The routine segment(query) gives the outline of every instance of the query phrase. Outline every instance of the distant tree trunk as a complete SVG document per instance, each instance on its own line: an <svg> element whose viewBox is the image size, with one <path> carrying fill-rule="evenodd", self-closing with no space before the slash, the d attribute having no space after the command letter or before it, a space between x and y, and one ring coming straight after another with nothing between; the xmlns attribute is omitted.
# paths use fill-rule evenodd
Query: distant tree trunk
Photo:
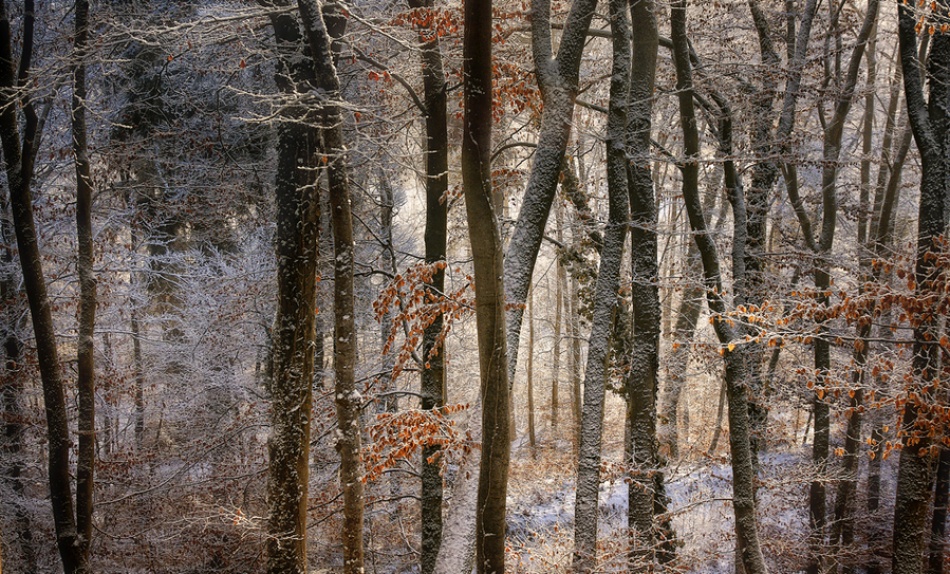
<svg viewBox="0 0 950 574"><path fill-rule="evenodd" d="M950 35L934 34L926 66L930 89L929 103L924 97L917 52L917 18L912 6L898 3L899 20L898 37L905 95L910 122L922 164L918 220L918 235L914 294L918 297L934 296L935 282L943 270L935 266L933 255L940 249L938 238L946 232L948 195L948 153L946 135L950 129L950 118L946 113L946 102L950 92ZM929 407L934 398L933 381L938 377L941 347L930 343L939 337L940 318L935 314L923 314L915 320L912 369L914 376L902 414L902 447L900 454L895 505L892 567L894 574L921 574L926 553L926 523L934 490L935 467L934 440L928 433L932 421L921 413L921 406Z"/></svg>
<svg viewBox="0 0 950 574"><path fill-rule="evenodd" d="M15 68L12 31L4 0L0 2L0 136L21 267L33 324L47 424L49 486L57 543L65 574L88 573L88 556L77 529L70 478L70 444L66 403L50 302L43 272L32 205L32 183L39 121L31 101L25 99L18 88L28 82L32 57L35 19L34 1L26 0L24 4L24 19L22 23L19 71ZM22 109L25 119L22 141L18 114Z"/></svg>
<svg viewBox="0 0 950 574"><path fill-rule="evenodd" d="M577 296L578 298L579 287L576 276L572 274L570 294L567 299L567 312L570 323L570 363L572 398L572 408L574 424L573 442L575 446L575 450L579 449L580 442L582 411L582 402L581 361L582 354L581 349L581 334Z"/></svg>
<svg viewBox="0 0 950 574"><path fill-rule="evenodd" d="M463 70L464 109L462 155L462 177L472 255L474 260L475 291L482 407L482 445L476 516L476 566L478 574L505 574L506 500L510 451L509 432L509 388L505 323L505 298L502 242L491 192L492 62L492 0L464 0Z"/></svg>
<svg viewBox="0 0 950 574"><path fill-rule="evenodd" d="M343 487L344 522L343 527L344 574L362 574L364 569L363 530L364 501L363 497L360 413L362 402L355 377L358 341L355 323L354 262L353 229L341 110L337 102L341 99L340 82L335 68L331 44L331 33L336 37L341 36L347 19L340 16L332 16L333 31L329 30L331 18L324 13L319 0L297 0L315 71L314 86L325 94L327 101L321 102L321 150L326 160L333 235L334 259L334 364L336 379L335 396L339 433L336 447L341 457L340 479Z"/></svg>
<svg viewBox="0 0 950 574"><path fill-rule="evenodd" d="M392 373L395 363L395 354L388 344L392 329L395 311L390 307L380 320L380 353L382 361L376 392L377 396L383 395L382 400L377 399L377 412L396 412L398 408L398 395L388 393L392 390ZM393 215L395 207L395 199L392 186L383 168L379 168L377 174L379 193L380 225L379 238L382 243L381 264L387 273L396 274L396 262L393 241ZM390 484L395 485L395 481Z"/></svg>
<svg viewBox="0 0 950 574"><path fill-rule="evenodd" d="M626 0L610 0L609 5L613 53L606 143L607 149L607 176L609 203L608 219L596 282L592 324L584 383L584 395L579 447L576 488L573 569L576 574L585 574L593 571L596 565L596 547L598 528L598 511L604 406L610 338L618 301L621 267L629 217L626 128L628 119L628 99L631 63L631 39L629 7Z"/></svg>
<svg viewBox="0 0 950 574"><path fill-rule="evenodd" d="M439 36L431 30L420 31L424 93L426 132L426 202L425 259L428 265L443 264L446 258L448 168L447 102L446 85ZM440 449L436 444L423 447L421 509L422 538L421 565L422 574L432 574L435 569L442 538L442 516L443 486L439 463L436 459ZM445 370L444 365L445 350L436 348L443 326L443 318L440 313L423 332L422 408L430 410L444 405ZM427 290L437 296L444 292L444 267L438 267L433 274L431 283L426 286ZM413 9L432 8L432 0L410 0L409 4Z"/></svg>
<svg viewBox="0 0 950 574"><path fill-rule="evenodd" d="M726 371L725 377L729 407L729 422L733 477L733 499L738 549L737 562L741 561L745 574L764 574L766 569L757 533L753 454L750 443L750 424L745 384L750 376L747 359L743 354L743 347L730 348L736 336L727 322L719 317L727 310L723 299L720 266L716 246L708 233L699 195L698 181L699 138L693 101L693 84L687 33L686 0L674 0L671 12L671 34L676 72L678 97L686 158L681 165L683 176L683 194L691 227L702 259L708 306L713 317L713 325L722 348ZM743 241L744 230L737 225L738 241ZM739 198L735 198L734 208L740 204Z"/></svg>
<svg viewBox="0 0 950 574"><path fill-rule="evenodd" d="M556 57L552 53L551 22L551 0L532 0L532 49L538 81L544 103L538 143L523 200L504 262L507 305L512 306L507 319L508 359L509 377L513 380L517 362L523 310L545 228L554 197L573 123L574 102L578 88L579 68L588 30L598 0L580 0L573 2L559 44Z"/></svg>
<svg viewBox="0 0 950 574"><path fill-rule="evenodd" d="M76 522L81 552L87 556L92 535L95 461L96 457L94 337L96 300L96 284L93 267L94 259L91 211L93 189L88 151L85 103L87 95L85 62L89 31L89 0L75 0L75 22L72 115L72 129L77 191L76 213L78 253L77 269L80 282L80 295L78 335L77 384L79 399L79 443L77 459Z"/></svg>
<svg viewBox="0 0 950 574"><path fill-rule="evenodd" d="M533 289L529 291L527 306L529 330L528 343L528 355L526 363L527 395L527 412L529 444L533 457L537 457L537 444L535 430L535 412L533 381L534 330L533 301Z"/></svg>
<svg viewBox="0 0 950 574"><path fill-rule="evenodd" d="M270 386L273 428L269 446L269 470L268 501L270 508L265 546L267 574L303 574L307 573L307 515L310 431L315 332L314 326L320 209L314 169L318 137L311 118L302 106L286 108L278 125L276 190L277 310L273 332ZM279 56L275 78L279 89L286 94L294 94L307 89L315 72L303 57L304 41L297 18L287 12L271 17Z"/></svg>

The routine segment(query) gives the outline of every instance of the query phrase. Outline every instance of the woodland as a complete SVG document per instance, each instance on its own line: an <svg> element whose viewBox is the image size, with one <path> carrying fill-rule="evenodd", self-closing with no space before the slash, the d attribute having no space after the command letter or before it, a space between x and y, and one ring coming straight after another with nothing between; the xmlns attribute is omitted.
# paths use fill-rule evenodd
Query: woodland
<svg viewBox="0 0 950 574"><path fill-rule="evenodd" d="M950 462L950 3L944 0L96 0L0 0L0 573L353 573L676 573L939 574L950 571L947 524Z"/></svg>

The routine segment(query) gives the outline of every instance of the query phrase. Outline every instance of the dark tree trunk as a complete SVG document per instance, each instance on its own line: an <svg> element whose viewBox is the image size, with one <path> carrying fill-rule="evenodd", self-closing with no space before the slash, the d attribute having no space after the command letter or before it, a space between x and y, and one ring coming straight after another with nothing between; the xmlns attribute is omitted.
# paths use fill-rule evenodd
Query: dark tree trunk
<svg viewBox="0 0 950 574"><path fill-rule="evenodd" d="M596 565L596 547L598 527L598 511L604 406L610 338L618 301L621 267L629 217L626 127L628 119L628 99L631 63L630 9L626 0L611 0L609 4L613 54L607 130L607 177L609 201L608 225L604 237L596 283L593 315L584 384L584 397L579 440L575 513L573 572L580 574L592 572ZM642 534L652 536L652 527ZM647 524L652 524L652 508Z"/></svg>
<svg viewBox="0 0 950 574"><path fill-rule="evenodd" d="M942 270L934 265L933 255L940 249L937 240L946 231L948 194L947 135L950 125L946 104L950 91L950 35L934 34L926 69L930 87L930 100L925 102L917 54L917 18L910 5L898 4L899 19L898 37L906 100L910 123L920 156L922 166L918 218L918 235L915 274L915 296L920 297L934 296L935 282ZM902 448L900 454L895 505L892 566L894 574L919 574L923 572L927 538L926 524L934 491L936 459L933 438L927 433L932 421L922 414L921 407L927 407L934 398L933 386L940 364L940 347L929 343L938 338L940 321L936 314L925 314L916 318L914 329L913 361L912 365L914 378L902 414Z"/></svg>
<svg viewBox="0 0 950 574"><path fill-rule="evenodd" d="M33 47L34 1L27 0L24 4L23 28L19 35L21 40L19 73L15 70L12 32L4 1L0 1L0 138L10 194L10 201L25 290L29 302L35 337L47 424L49 487L58 547L65 574L88 572L88 560L77 530L71 486L69 457L70 443L65 395L49 298L43 272L32 205L32 183L38 120L31 101L17 96L18 88L28 81ZM22 141L18 114L19 109L24 110L25 120Z"/></svg>
<svg viewBox="0 0 950 574"><path fill-rule="evenodd" d="M448 152L446 83L438 34L431 30L420 32L422 47L422 69L424 93L426 132L426 200L425 259L428 265L444 264L446 256L447 228ZM434 571L442 537L442 514L443 486L439 462L433 459L440 453L437 444L423 447L421 507L422 539L421 566L422 574L430 574ZM443 327L443 318L440 313L423 333L422 409L432 409L444 406L445 398L443 390L445 385L444 350L436 347ZM437 297L444 292L445 282L444 266L435 270L427 290ZM410 0L409 4L413 9L432 8L432 0Z"/></svg>
<svg viewBox="0 0 950 574"><path fill-rule="evenodd" d="M325 15L318 0L297 0L315 73L313 84L329 100L321 102L320 121L321 147L327 169L334 252L334 367L336 378L335 398L339 433L336 447L341 459L340 479L342 484L344 516L343 533L344 574L362 574L364 561L363 534L364 507L362 475L360 410L362 402L355 377L358 341L355 323L354 262L353 228L341 111L337 103L341 97L340 84L334 64L330 38L342 36L346 21L344 17Z"/></svg>
<svg viewBox="0 0 950 574"><path fill-rule="evenodd" d="M75 0L75 22L72 115L72 131L76 178L76 209L78 256L77 269L80 282L80 297L78 335L77 382L79 401L79 441L77 461L76 521L81 553L88 555L92 532L95 458L96 460L94 338L96 299L96 283L93 269L94 257L91 209L93 188L88 153L85 103L87 95L85 62L89 31L89 0Z"/></svg>
<svg viewBox="0 0 950 574"><path fill-rule="evenodd" d="M936 485L934 498L929 555L928 574L943 574L947 558L947 530L948 502L950 502L950 448L942 445L941 449L935 481Z"/></svg>
<svg viewBox="0 0 950 574"><path fill-rule="evenodd" d="M299 106L286 109L278 127L276 196L277 222L276 242L277 256L277 307L269 372L273 430L269 446L269 473L268 500L270 508L265 546L267 573L272 574L301 574L307 572L307 516L310 428L315 333L314 326L320 209L314 172L317 135L307 111ZM279 59L276 80L279 89L288 95L307 88L314 72L302 56L304 42L297 19L289 13L272 16Z"/></svg>
<svg viewBox="0 0 950 574"><path fill-rule="evenodd" d="M492 206L490 154L491 150L492 104L492 0L464 0L463 72L464 108L462 153L462 177L472 255L474 260L475 291L482 406L482 446L478 489L476 523L476 566L479 574L505 574L506 498L510 453L509 430L509 388L505 326L505 300L502 243L496 213L500 206Z"/></svg>

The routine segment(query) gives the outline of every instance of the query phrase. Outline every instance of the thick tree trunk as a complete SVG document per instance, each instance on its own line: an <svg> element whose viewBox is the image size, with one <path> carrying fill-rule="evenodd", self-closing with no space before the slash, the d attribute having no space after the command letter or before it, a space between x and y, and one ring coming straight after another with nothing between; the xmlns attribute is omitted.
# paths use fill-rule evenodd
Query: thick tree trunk
<svg viewBox="0 0 950 574"><path fill-rule="evenodd" d="M596 565L596 547L598 527L598 510L604 403L611 330L617 305L620 274L629 216L629 198L627 174L627 146L625 129L628 117L628 100L631 60L631 40L629 7L626 0L609 0L613 52L607 132L607 177L609 201L608 221L596 280L594 306L584 385L584 397L580 431L575 510L573 572L578 574L592 572ZM652 535L652 527L643 534Z"/></svg>
<svg viewBox="0 0 950 574"><path fill-rule="evenodd" d="M922 164L918 218L917 258L915 272L915 296L921 297L933 296L934 282L941 270L935 266L932 255L940 249L937 238L945 233L947 224L948 176L946 134L950 126L946 103L950 89L950 37L944 34L934 35L927 65L930 89L929 105L924 98L917 53L917 18L911 6L898 3L899 21L898 36L908 114ZM940 319L934 314L924 314L915 320L912 369L914 376L902 414L902 448L900 454L895 505L892 566L894 574L920 574L923 570L927 536L926 524L934 491L935 457L934 441L927 431L933 422L921 412L934 400L933 382L937 376L940 363L940 347L930 343L939 337Z"/></svg>
<svg viewBox="0 0 950 574"><path fill-rule="evenodd" d="M419 33L422 44L422 68L424 93L426 132L426 203L425 258L427 264L432 265L446 261L447 215L448 165L447 106L446 85L439 39L436 33L427 30ZM422 538L421 569L423 574L430 574L434 571L441 544L443 487L439 461L433 459L438 456L439 448L436 444L423 447L421 507ZM445 383L444 350L436 347L443 327L443 318L440 313L423 333L423 365L421 389L423 409L434 409L444 405L445 397L443 391ZM431 283L427 285L427 290L437 297L444 292L444 268L439 266L433 274ZM432 0L410 0L409 4L413 9L432 8Z"/></svg>
<svg viewBox="0 0 950 574"><path fill-rule="evenodd" d="M660 469L657 435L657 407L660 329L662 313L659 300L657 250L657 210L650 165L653 103L658 45L656 6L652 0L635 0L630 2L633 49L628 98L628 121L626 130L627 162L631 218L631 292L633 307L633 341L629 357L630 372L626 381L630 435L629 451L633 456L633 479L628 486L628 524L633 538L631 542L631 571L652 570L657 557L657 528L653 516L666 508L664 478ZM671 532L661 537L670 541L664 547L671 548Z"/></svg>
<svg viewBox="0 0 950 574"><path fill-rule="evenodd" d="M265 543L267 558L266 566L268 574L301 574L307 572L307 516L310 428L312 396L314 326L320 209L313 169L318 137L314 128L304 123L306 112L302 108L286 110L282 123L278 125L276 198L277 218L277 314L274 325L270 383L273 428L269 448L269 505L268 536ZM297 19L287 13L272 18L279 57L276 80L282 92L292 94L305 87L313 72L302 57L303 41Z"/></svg>
<svg viewBox="0 0 950 574"><path fill-rule="evenodd" d="M496 212L499 206L492 206L490 158L492 117L492 2L488 0L464 0L463 72L464 106L462 157L462 175L468 225L474 266L477 325L482 406L482 447L478 489L476 524L476 566L479 574L505 574L506 498L510 453L509 430L509 388L505 326L505 299L502 243Z"/></svg>

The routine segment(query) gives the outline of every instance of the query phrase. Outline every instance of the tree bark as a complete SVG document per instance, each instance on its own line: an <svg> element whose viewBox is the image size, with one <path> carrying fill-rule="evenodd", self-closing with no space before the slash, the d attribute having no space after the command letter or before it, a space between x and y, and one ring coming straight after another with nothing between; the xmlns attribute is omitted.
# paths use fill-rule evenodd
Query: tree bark
<svg viewBox="0 0 950 574"><path fill-rule="evenodd" d="M609 4L613 51L607 131L607 176L609 203L608 219L596 282L593 315L584 384L584 395L579 442L575 512L573 570L577 574L592 572L596 565L596 547L598 527L598 510L604 405L610 337L618 300L621 267L629 217L629 198L627 168L627 141L628 102L631 62L631 37L629 7L626 0L610 0ZM646 534L651 535L653 530L648 528Z"/></svg>
<svg viewBox="0 0 950 574"><path fill-rule="evenodd" d="M462 178L472 255L474 260L475 291L482 406L482 447L478 489L476 524L476 567L479 574L505 574L506 498L510 453L509 430L509 387L505 325L505 298L502 241L496 215L497 206L492 205L491 183L492 71L492 0L464 0L463 71L464 109L462 155Z"/></svg>
<svg viewBox="0 0 950 574"><path fill-rule="evenodd" d="M598 0L579 0L573 3L561 37L556 57L552 56L550 13L551 0L532 0L532 48L539 85L544 103L538 143L522 203L504 262L506 300L511 309L507 318L508 361L509 377L514 380L525 303L547 220L550 212L571 131L575 97L577 93L580 63L588 29Z"/></svg>
<svg viewBox="0 0 950 574"><path fill-rule="evenodd" d="M722 285L719 259L716 247L707 229L698 190L699 139L693 100L693 85L687 33L686 0L674 0L671 12L671 30L681 123L683 129L685 158L681 166L683 177L683 194L690 223L703 264L707 301L726 366L725 376L729 409L730 446L733 472L733 497L738 551L737 562L741 561L745 574L765 574L766 569L757 533L753 454L750 444L750 426L746 386L750 376L747 359L743 354L743 347L734 344L735 335L727 322L720 316L727 310L722 295Z"/></svg>
<svg viewBox="0 0 950 574"><path fill-rule="evenodd" d="M47 425L49 486L57 543L65 574L88 572L88 558L77 530L71 486L69 457L70 443L65 395L49 298L43 271L33 211L31 186L34 173L35 144L38 137L38 118L29 99L16 94L27 81L31 65L34 31L34 1L28 0L24 4L24 17L21 39L19 72L15 69L11 26L4 1L0 1L0 143L2 147L21 268L33 323ZM23 108L25 119L22 141L18 113Z"/></svg>
<svg viewBox="0 0 950 574"><path fill-rule="evenodd" d="M314 169L317 136L312 117L302 105L286 108L278 126L276 195L277 305L271 363L272 433L269 446L269 470L268 501L270 508L265 546L267 574L303 574L307 573L307 517L310 429L314 361L316 286L320 209ZM280 90L287 95L296 95L307 88L315 72L303 57L304 41L297 18L288 13L271 16L279 56L275 79Z"/></svg>
<svg viewBox="0 0 950 574"><path fill-rule="evenodd" d="M936 240L946 232L948 193L948 174L946 138L950 124L946 104L950 89L950 37L944 34L934 35L926 69L930 84L930 100L925 102L918 65L916 24L917 18L911 6L898 3L898 38L905 93L910 123L921 159L921 174L914 295L921 298L933 295L937 287L934 283L941 270L935 267L933 256L940 248ZM899 462L894 520L892 569L895 574L918 574L922 572L926 547L926 521L930 511L935 471L934 440L928 434L930 420L920 411L934 399L933 384L940 366L940 347L929 343L939 337L939 318L932 312L918 317L915 323L912 367L914 379L903 407L901 428L902 446Z"/></svg>
<svg viewBox="0 0 950 574"><path fill-rule="evenodd" d="M79 400L79 440L77 460L76 519L80 551L87 556L91 539L94 496L94 476L96 453L95 418L95 386L94 339L96 300L96 283L93 270L94 254L91 212L93 189L88 151L85 103L87 95L85 62L89 31L89 0L75 0L75 22L72 115L72 131L76 179L76 214L78 253L77 267L80 283L80 300L77 354L77 384Z"/></svg>
<svg viewBox="0 0 950 574"><path fill-rule="evenodd" d="M420 31L426 127L426 203L425 258L427 264L433 265L446 260L448 167L447 104L446 84L439 38L434 30ZM421 569L423 574L431 574L435 569L442 538L442 516L443 486L439 463L436 459L440 449L437 445L428 445L423 448L422 472L421 515L422 530ZM444 405L445 398L443 391L445 383L444 350L437 347L443 327L443 318L441 312L423 332L422 409L434 409ZM433 274L431 283L426 286L427 291L437 298L445 291L444 268L438 267ZM409 5L414 9L432 9L433 0L410 0Z"/></svg>
<svg viewBox="0 0 950 574"><path fill-rule="evenodd" d="M533 289L529 291L527 306L528 316L528 340L527 344L528 354L526 365L527 393L527 413L529 444L533 457L537 458L537 445L535 423L535 412L533 380L534 332L533 299Z"/></svg>

